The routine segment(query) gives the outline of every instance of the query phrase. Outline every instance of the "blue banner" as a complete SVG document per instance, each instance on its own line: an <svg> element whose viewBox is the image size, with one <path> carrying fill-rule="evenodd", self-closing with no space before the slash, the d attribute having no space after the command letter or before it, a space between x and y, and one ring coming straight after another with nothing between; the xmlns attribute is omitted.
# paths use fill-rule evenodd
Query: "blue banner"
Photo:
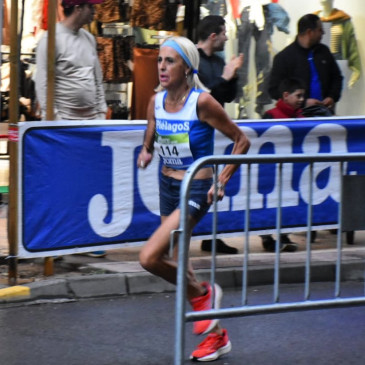
<svg viewBox="0 0 365 365"><path fill-rule="evenodd" d="M19 248L20 256L25 257L60 250L69 253L79 250L106 248L145 241L159 225L158 183L160 164L157 154L147 170L136 169L136 160L142 145L145 123L101 122L29 122L20 123L20 222ZM349 119L302 119L295 121L276 120L272 121L237 122L251 140L250 154L291 154L365 152L365 129L364 118ZM278 174L275 164L252 165L251 174L250 209L250 230L257 231L275 228L278 199ZM283 227L305 227L307 223L309 167L304 163L285 163L283 167L284 184L282 217ZM337 224L339 195L339 163L315 163L314 168L315 182L313 192L313 226ZM242 165L226 187L226 197L218 205L218 233L242 232L244 228L246 200L246 166ZM229 154L233 143L217 131L215 139L215 154ZM212 213L208 213L194 231L194 235L210 235L212 228ZM348 174L365 174L365 165L358 163L349 163L346 167Z"/></svg>

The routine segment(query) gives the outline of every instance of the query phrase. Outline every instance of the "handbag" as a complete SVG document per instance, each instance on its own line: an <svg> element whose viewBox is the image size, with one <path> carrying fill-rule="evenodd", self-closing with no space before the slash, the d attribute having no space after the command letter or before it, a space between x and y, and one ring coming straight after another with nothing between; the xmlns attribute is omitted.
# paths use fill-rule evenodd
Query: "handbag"
<svg viewBox="0 0 365 365"><path fill-rule="evenodd" d="M302 110L302 115L306 117L329 117L334 115L332 111L327 107L323 105L311 105L313 106L304 107Z"/></svg>

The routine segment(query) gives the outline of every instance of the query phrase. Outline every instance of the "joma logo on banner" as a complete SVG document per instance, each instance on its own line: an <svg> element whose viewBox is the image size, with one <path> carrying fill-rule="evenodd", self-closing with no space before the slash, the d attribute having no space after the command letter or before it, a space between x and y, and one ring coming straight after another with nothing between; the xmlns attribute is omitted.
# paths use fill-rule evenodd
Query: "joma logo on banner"
<svg viewBox="0 0 365 365"><path fill-rule="evenodd" d="M135 154L130 153L126 156L126 151L133 151L137 148L135 138L131 139L128 146L125 131L106 131L102 133L101 146L112 150L111 202L102 194L94 194L88 204L88 218L90 225L96 234L102 237L115 237L121 235L130 225L133 218L136 193L140 196L144 206L149 212L158 215L158 185L159 157L156 155L152 164L145 170L136 170ZM307 154L326 152L348 152L347 143L347 129L340 124L330 123L318 124L302 133L297 133L285 124L267 126L271 123L250 123L246 123L242 128L252 142L249 154L269 153L284 154L300 153ZM251 180L250 203L251 210L270 208L275 208L278 203L278 173L272 167L267 170L275 172L269 174L260 173L261 165L251 165ZM301 201L308 204L309 166L295 169L295 164L285 163L283 167L283 176L282 207L297 207ZM314 182L313 187L313 205L318 205L331 198L337 203L339 199L338 183L340 172L338 163L315 163L313 169ZM234 194L225 197L218 205L218 212L245 211L247 194L246 183L247 170L245 166L241 166L237 173L240 177L232 180ZM229 151L230 141L221 135L217 135L214 154L224 154ZM264 193L260 187L269 186L269 191ZM105 218L109 215L111 218L107 223ZM141 133L139 133L139 143L141 143ZM298 121L298 127L302 122Z"/></svg>

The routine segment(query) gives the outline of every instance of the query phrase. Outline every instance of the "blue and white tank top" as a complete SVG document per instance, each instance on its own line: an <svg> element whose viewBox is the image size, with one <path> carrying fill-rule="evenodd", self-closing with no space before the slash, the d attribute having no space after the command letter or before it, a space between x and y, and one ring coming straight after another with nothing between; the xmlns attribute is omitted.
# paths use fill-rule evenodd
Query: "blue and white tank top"
<svg viewBox="0 0 365 365"><path fill-rule="evenodd" d="M187 169L193 162L199 158L213 154L214 146L214 129L208 123L200 121L197 114L197 106L198 98L202 90L192 89L189 94L182 109L175 113L170 113L165 111L164 107L167 91L158 92L155 99L155 116L156 124L155 147L160 156L162 163L167 167L175 169Z"/></svg>

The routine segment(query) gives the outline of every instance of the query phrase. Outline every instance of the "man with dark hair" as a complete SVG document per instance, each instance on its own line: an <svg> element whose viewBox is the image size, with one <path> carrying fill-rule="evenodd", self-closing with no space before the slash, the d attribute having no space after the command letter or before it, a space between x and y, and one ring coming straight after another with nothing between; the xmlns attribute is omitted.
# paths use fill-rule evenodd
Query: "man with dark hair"
<svg viewBox="0 0 365 365"><path fill-rule="evenodd" d="M198 73L200 79L206 87L211 90L211 94L223 107L225 102L229 102L233 101L236 95L237 85L237 81L236 70L242 66L244 57L243 54L232 57L231 61L226 64L223 58L215 53L224 51L225 42L227 41L225 21L223 17L215 15L211 15L202 19L198 25L197 33L198 37L198 42L197 46L200 56L200 61ZM238 250L225 244L222 240L217 239L217 252L221 253L236 254ZM203 240L201 246L201 250L210 252L212 249L212 240Z"/></svg>
<svg viewBox="0 0 365 365"><path fill-rule="evenodd" d="M333 110L336 102L340 99L342 87L342 82L343 78L336 62L328 47L320 42L324 33L320 18L314 14L306 14L298 20L298 33L294 42L285 48L274 57L269 84L269 93L272 98L278 100L281 96L279 89L280 82L285 78L294 77L301 79L304 83L305 95L305 101L304 106L321 105Z"/></svg>
<svg viewBox="0 0 365 365"><path fill-rule="evenodd" d="M105 120L107 108L102 81L102 74L96 48L96 42L94 36L81 27L93 21L95 11L93 4L100 4L104 0L63 0L62 5L64 9L64 20L56 24L55 55L55 87L53 112L54 110L54 120ZM46 119L47 93L47 53L48 31L40 40L37 47L36 62L37 67L35 81L37 98L41 108L42 120ZM95 251L86 254L93 257L102 257L106 255L105 251Z"/></svg>
<svg viewBox="0 0 365 365"><path fill-rule="evenodd" d="M241 67L243 63L243 54L232 57L231 61L226 64L223 58L215 53L223 51L226 40L227 41L225 21L221 16L209 15L201 20L197 28L198 42L197 46L200 56L199 73L199 77L205 86L211 90L211 94L223 107L225 102L230 102L234 100L236 94L237 84L237 78L236 73L237 69Z"/></svg>

